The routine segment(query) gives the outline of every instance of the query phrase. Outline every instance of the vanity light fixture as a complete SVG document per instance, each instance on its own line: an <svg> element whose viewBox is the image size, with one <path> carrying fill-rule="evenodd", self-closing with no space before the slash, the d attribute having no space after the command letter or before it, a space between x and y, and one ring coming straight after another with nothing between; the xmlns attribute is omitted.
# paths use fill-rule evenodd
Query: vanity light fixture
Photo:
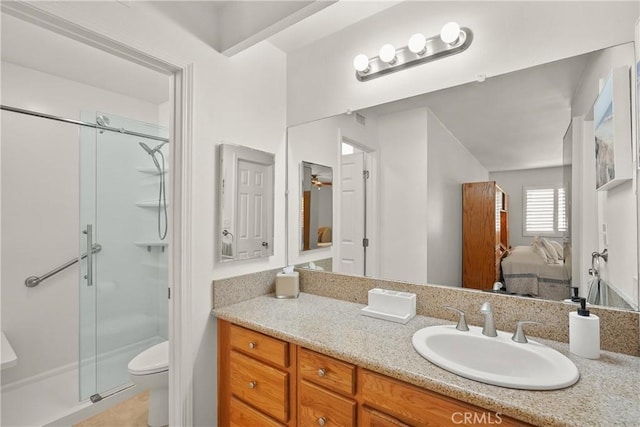
<svg viewBox="0 0 640 427"><path fill-rule="evenodd" d="M461 27L456 22L450 22L444 25L439 35L427 39L423 34L417 33L411 36L406 47L396 49L392 44L386 44L381 47L378 56L370 59L365 54L360 54L355 57L353 63L356 73L356 78L360 81L367 81L384 75L420 64L462 52L470 46L474 35L469 28Z"/></svg>
<svg viewBox="0 0 640 427"><path fill-rule="evenodd" d="M385 44L380 48L379 53L379 59L382 61L391 65L395 64L397 61L396 51L395 47L391 44Z"/></svg>

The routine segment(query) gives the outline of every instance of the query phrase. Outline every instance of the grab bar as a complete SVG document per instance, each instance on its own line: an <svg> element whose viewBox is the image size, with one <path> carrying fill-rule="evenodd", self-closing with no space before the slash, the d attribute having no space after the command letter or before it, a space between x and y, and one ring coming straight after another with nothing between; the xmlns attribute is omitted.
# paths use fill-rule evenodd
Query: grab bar
<svg viewBox="0 0 640 427"><path fill-rule="evenodd" d="M33 287L38 286L41 282L58 273L73 265L79 261L78 258L74 258L57 268L39 277L37 276L31 276L26 279L24 283L28 287ZM92 247L91 253L97 253L101 251L102 247L100 244L93 244ZM81 254L80 260L85 259L88 255L88 253Z"/></svg>

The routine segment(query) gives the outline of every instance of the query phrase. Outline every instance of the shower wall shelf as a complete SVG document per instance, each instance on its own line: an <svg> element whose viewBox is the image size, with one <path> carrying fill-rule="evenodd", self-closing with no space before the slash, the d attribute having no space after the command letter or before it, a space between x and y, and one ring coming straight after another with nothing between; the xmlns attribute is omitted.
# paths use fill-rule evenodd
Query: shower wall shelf
<svg viewBox="0 0 640 427"><path fill-rule="evenodd" d="M135 203L137 207L150 208L159 208L159 205L157 200L142 200L144 201L139 201Z"/></svg>
<svg viewBox="0 0 640 427"><path fill-rule="evenodd" d="M142 173L149 174L158 175L159 173L157 168L153 167L137 167L136 170ZM165 168L162 172L166 174L169 171L166 169Z"/></svg>
<svg viewBox="0 0 640 427"><path fill-rule="evenodd" d="M168 246L168 242L162 241L135 241L134 244L141 247L146 247L148 252L150 252L152 248L160 247L163 252L164 252L165 248L166 247Z"/></svg>

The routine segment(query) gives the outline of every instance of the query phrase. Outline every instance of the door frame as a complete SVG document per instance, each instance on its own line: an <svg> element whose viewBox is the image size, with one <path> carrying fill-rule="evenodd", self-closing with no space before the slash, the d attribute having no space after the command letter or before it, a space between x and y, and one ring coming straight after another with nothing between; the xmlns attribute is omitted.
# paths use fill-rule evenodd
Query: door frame
<svg viewBox="0 0 640 427"><path fill-rule="evenodd" d="M193 119L193 64L155 56L135 48L133 43L127 44L55 15L26 2L2 2L1 7L2 12L143 66L171 77L170 99L172 108L170 123L171 154L169 161L170 198L169 271L169 286L171 295L169 305L169 425L191 426L193 422L193 399L192 390L194 361L191 339L192 320L191 315L192 272L191 268L192 226L192 179L191 175Z"/></svg>

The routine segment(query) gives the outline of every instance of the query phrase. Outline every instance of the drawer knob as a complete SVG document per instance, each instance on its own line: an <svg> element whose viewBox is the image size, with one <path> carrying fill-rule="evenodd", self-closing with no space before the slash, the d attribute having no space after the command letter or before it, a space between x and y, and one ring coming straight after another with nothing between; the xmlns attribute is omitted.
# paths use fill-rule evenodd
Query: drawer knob
<svg viewBox="0 0 640 427"><path fill-rule="evenodd" d="M326 418L324 417L320 417L318 420L318 424L321 426L325 426L326 422Z"/></svg>
<svg viewBox="0 0 640 427"><path fill-rule="evenodd" d="M250 350L251 349L255 349L257 345L255 342L249 342L248 346Z"/></svg>
<svg viewBox="0 0 640 427"><path fill-rule="evenodd" d="M250 389L254 389L257 385L258 384L254 381L251 381L248 385Z"/></svg>
<svg viewBox="0 0 640 427"><path fill-rule="evenodd" d="M319 377L325 377L326 373L327 373L326 369L322 368L318 370L317 373Z"/></svg>

